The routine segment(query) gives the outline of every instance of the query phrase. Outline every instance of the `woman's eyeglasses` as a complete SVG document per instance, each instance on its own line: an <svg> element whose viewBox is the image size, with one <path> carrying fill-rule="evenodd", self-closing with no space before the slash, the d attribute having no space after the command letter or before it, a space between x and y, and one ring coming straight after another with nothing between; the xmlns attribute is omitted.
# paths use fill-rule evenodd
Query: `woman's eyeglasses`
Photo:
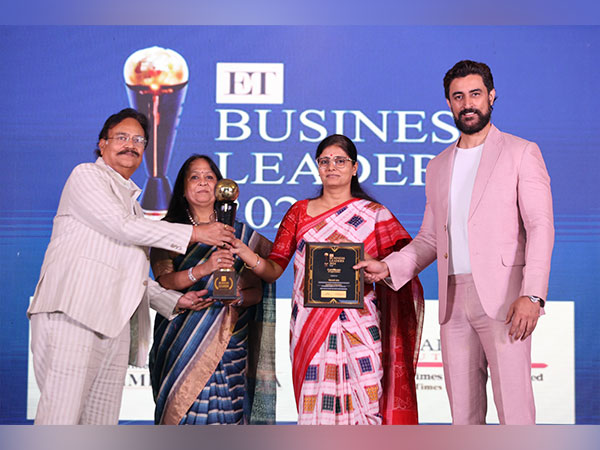
<svg viewBox="0 0 600 450"><path fill-rule="evenodd" d="M318 164L319 168L324 168L328 167L331 162L333 161L334 166L339 169L344 168L347 162L351 161L354 162L351 158L339 157L335 157L332 159L328 157L321 157L316 159Z"/></svg>

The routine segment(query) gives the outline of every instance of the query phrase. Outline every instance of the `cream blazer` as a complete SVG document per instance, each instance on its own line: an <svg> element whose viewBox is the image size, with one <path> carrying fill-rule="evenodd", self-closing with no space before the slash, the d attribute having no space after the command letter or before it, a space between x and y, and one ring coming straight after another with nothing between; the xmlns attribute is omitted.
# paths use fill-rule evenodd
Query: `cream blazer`
<svg viewBox="0 0 600 450"><path fill-rule="evenodd" d="M60 311L89 328L108 337L116 337L132 318L134 360L141 365L145 364L150 334L149 305L166 317L170 317L181 293L164 289L149 277L149 247L158 247L181 253L185 252L192 233L192 226L145 219L137 199L141 190L130 180L126 180L106 164L101 157L96 162L77 165L65 184L54 221L51 239L46 252L33 300L27 312L28 317L35 313Z"/></svg>

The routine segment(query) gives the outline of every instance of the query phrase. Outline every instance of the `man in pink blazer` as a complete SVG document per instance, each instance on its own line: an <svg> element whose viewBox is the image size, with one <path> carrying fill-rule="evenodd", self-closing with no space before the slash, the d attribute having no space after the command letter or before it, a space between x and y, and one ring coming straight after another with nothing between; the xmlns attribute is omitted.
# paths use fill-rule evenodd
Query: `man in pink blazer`
<svg viewBox="0 0 600 450"><path fill-rule="evenodd" d="M200 309L199 299L206 291L181 293L164 289L149 277L149 247L158 247L185 254L188 243L201 241L213 245L222 245L235 239L231 227L218 223L196 226L154 221L145 219L137 198L142 191L129 179L141 163L148 137L148 121L144 115L128 108L108 117L99 135L97 162L78 165L70 175L63 190L35 294L27 313L31 320L32 348L35 375L41 393L35 424L117 424L127 364L145 365L150 337L149 305L166 317L171 317L179 308Z"/></svg>
<svg viewBox="0 0 600 450"><path fill-rule="evenodd" d="M496 93L488 65L467 60L458 62L444 77L445 94L457 127L461 132L459 140L434 158L427 167L425 212L420 232L410 244L381 261L372 260L359 263L356 268L364 267L367 281L384 281L397 290L437 259L439 284L439 319L445 380L454 424L484 424L487 409L486 386L489 366L496 406L501 424L535 424L535 408L531 383L531 334L542 311L547 293L554 234L550 181L540 150L536 144L500 131L489 122Z"/></svg>

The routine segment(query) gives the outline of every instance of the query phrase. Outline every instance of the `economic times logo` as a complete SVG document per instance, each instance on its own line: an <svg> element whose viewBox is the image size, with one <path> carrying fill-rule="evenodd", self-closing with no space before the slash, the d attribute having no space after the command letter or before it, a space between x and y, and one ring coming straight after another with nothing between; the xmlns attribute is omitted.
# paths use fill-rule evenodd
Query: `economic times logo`
<svg viewBox="0 0 600 450"><path fill-rule="evenodd" d="M216 72L216 103L227 104L282 104L284 100L284 63L217 63Z"/></svg>

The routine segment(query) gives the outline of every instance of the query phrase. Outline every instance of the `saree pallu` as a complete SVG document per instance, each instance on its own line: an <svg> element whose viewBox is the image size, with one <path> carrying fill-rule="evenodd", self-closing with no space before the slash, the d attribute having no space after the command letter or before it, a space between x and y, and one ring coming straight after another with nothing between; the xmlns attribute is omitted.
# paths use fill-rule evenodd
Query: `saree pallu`
<svg viewBox="0 0 600 450"><path fill-rule="evenodd" d="M275 285L263 283L263 297L261 302L238 312L236 308L217 302L200 311L187 311L170 320L156 314L154 340L150 355L150 375L156 405L155 424L190 424L235 423L270 424L275 422L276 381L275 372ZM182 271L206 261L216 248L202 244L196 244L188 249L188 253L173 260L175 271ZM235 235L258 253L266 256L270 249L270 242L244 224L235 222ZM213 280L211 275L200 279L187 290L208 289L208 298L212 295ZM237 258L234 267L239 274L242 270L243 263Z"/></svg>
<svg viewBox="0 0 600 450"><path fill-rule="evenodd" d="M314 218L306 215L307 200L299 202L292 207L284 219L270 257L281 265L289 261L285 242L287 233L290 246L294 246L294 282L290 340L294 388L299 415L298 424L418 424L415 377L424 307L422 288L417 278L397 292L378 285L374 290L372 285L365 286L364 309L307 308L303 307L305 248L305 242L332 242L339 241L364 242L366 253L379 260L410 242L410 237L391 212L381 205L367 200L353 199Z"/></svg>

